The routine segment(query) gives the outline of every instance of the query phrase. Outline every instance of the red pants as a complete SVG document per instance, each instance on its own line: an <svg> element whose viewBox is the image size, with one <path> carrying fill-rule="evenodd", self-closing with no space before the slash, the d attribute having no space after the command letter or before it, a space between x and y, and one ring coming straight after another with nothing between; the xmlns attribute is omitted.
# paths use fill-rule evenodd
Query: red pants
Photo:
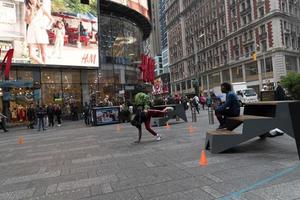
<svg viewBox="0 0 300 200"><path fill-rule="evenodd" d="M156 110L148 109L148 111L146 115L145 126L146 130L148 130L152 135L157 136L157 134L151 127L150 121L151 123L151 117L160 117L164 116L165 112L160 110Z"/></svg>

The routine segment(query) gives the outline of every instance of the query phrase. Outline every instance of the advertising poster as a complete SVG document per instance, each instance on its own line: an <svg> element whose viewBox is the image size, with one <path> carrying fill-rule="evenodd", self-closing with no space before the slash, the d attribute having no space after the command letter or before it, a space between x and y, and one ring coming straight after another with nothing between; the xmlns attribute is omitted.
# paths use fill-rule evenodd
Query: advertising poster
<svg viewBox="0 0 300 200"><path fill-rule="evenodd" d="M96 124L99 125L109 124L114 123L118 123L119 121L119 107L100 107L95 110L96 120Z"/></svg>
<svg viewBox="0 0 300 200"><path fill-rule="evenodd" d="M134 10L135 10L143 15L147 18L150 19L149 17L148 0L109 0L111 1L122 4Z"/></svg>
<svg viewBox="0 0 300 200"><path fill-rule="evenodd" d="M0 56L1 61L6 53L11 47L15 49L13 63L35 64L42 65L64 65L97 67L98 65L97 16L97 0L90 0L90 5L81 4L79 0L0 0L0 47L2 52Z"/></svg>

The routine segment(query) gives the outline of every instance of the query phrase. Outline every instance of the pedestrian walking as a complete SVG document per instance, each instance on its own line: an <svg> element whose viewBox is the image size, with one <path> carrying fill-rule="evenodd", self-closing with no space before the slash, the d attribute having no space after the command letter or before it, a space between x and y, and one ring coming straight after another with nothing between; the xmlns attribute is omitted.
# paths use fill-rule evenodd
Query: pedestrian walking
<svg viewBox="0 0 300 200"><path fill-rule="evenodd" d="M47 112L49 123L49 128L50 126L53 127L54 125L54 108L52 104L50 104L47 108Z"/></svg>
<svg viewBox="0 0 300 200"><path fill-rule="evenodd" d="M86 101L83 109L84 120L86 125L88 126L90 124L90 120L88 119L90 119L89 114L90 116L90 108L88 104L87 103Z"/></svg>
<svg viewBox="0 0 300 200"><path fill-rule="evenodd" d="M2 128L4 132L8 132L8 130L6 128L6 119L7 117L1 113L0 114L0 124L1 130Z"/></svg>
<svg viewBox="0 0 300 200"><path fill-rule="evenodd" d="M35 112L33 104L30 104L29 108L27 110L27 116L28 124L28 128L33 129L34 129L34 125L36 118Z"/></svg>
<svg viewBox="0 0 300 200"><path fill-rule="evenodd" d="M60 128L61 124L61 119L62 111L59 105L56 105L54 109L54 112L56 116L58 124L57 126L59 126Z"/></svg>
<svg viewBox="0 0 300 200"><path fill-rule="evenodd" d="M193 105L196 109L196 110L199 115L199 97L196 95L195 95L192 100Z"/></svg>
<svg viewBox="0 0 300 200"><path fill-rule="evenodd" d="M44 106L41 106L37 105L36 112L38 127L38 131L40 131L42 127L43 131L47 130L45 128L44 120L44 116L46 115L46 109L45 111Z"/></svg>
<svg viewBox="0 0 300 200"><path fill-rule="evenodd" d="M203 110L205 110L206 99L204 95L200 95L200 103L202 106Z"/></svg>

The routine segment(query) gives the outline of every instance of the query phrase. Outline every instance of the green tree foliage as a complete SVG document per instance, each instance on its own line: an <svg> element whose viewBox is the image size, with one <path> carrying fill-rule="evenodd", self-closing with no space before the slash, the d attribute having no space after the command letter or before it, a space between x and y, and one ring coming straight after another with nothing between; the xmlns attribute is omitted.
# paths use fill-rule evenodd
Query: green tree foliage
<svg viewBox="0 0 300 200"><path fill-rule="evenodd" d="M63 12L82 13L92 12L96 17L97 13L97 0L90 0L90 5L81 4L80 1L81 0L52 0L52 12Z"/></svg>
<svg viewBox="0 0 300 200"><path fill-rule="evenodd" d="M294 99L299 100L300 100L300 73L296 73L292 72L294 73L290 73L282 79L282 85L287 89L289 93Z"/></svg>

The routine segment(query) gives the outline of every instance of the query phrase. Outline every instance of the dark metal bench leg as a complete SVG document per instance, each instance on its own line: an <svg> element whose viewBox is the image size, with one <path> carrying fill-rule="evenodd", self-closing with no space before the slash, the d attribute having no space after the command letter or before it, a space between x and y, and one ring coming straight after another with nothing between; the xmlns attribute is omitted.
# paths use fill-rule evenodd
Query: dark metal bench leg
<svg viewBox="0 0 300 200"><path fill-rule="evenodd" d="M300 160L300 122L299 124L300 120L300 102L293 102L295 103L290 103L289 106L290 113L292 125L293 130L297 148L299 160Z"/></svg>

